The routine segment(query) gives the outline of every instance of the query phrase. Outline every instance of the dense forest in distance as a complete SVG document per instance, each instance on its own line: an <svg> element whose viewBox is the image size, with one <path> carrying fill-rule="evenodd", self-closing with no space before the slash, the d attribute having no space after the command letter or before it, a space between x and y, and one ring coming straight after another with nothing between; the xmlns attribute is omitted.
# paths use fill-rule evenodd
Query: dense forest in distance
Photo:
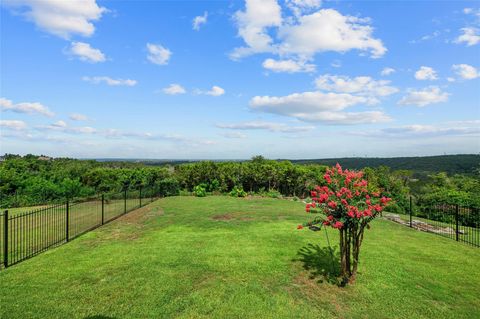
<svg viewBox="0 0 480 319"><path fill-rule="evenodd" d="M365 173L370 188L394 199L389 210L402 212L408 206L409 196L413 195L419 204L448 203L480 207L480 155L461 155L409 158L368 159L362 158L366 162L356 162L352 159L291 161L285 160L270 160L258 155L247 161L196 161L179 163L174 161L161 164L152 160L114 160L108 161L53 158L47 156L29 155L22 156L7 154L0 160L0 207L4 208L42 204L77 197L88 197L96 194L117 192L127 189L137 189L143 187L155 188L160 195L197 194L210 193L238 195L255 194L274 197L286 196L303 198L309 196L309 191L316 185L325 184L323 177L327 168L339 162L345 169L362 169Z"/></svg>
<svg viewBox="0 0 480 319"><path fill-rule="evenodd" d="M414 172L414 176L424 175L430 173L441 172L445 172L449 174L474 174L480 167L480 154L459 154L457 155L421 156L415 157L356 157L336 158L318 159L298 159L294 160L284 159L278 159L275 161L288 161L298 164L318 164L332 166L338 163L347 168L357 170L366 167L370 167L374 168L382 166L386 166L394 170L410 170ZM172 165L200 162L200 160L138 159L106 159L94 159L101 162L126 162L141 163L146 165L159 166L167 164ZM214 162L242 162L246 160L217 160Z"/></svg>

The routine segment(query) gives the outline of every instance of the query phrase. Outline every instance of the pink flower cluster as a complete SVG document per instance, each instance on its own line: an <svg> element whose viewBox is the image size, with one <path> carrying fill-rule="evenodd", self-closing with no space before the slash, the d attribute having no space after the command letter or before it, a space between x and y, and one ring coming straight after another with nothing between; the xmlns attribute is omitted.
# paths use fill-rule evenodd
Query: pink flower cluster
<svg viewBox="0 0 480 319"><path fill-rule="evenodd" d="M363 172L359 171L355 171L343 170L341 166L338 164L328 169L323 177L327 185L325 186L316 186L311 193L312 202L306 205L306 212L312 212L312 209L320 208L328 217L323 223L324 225L339 229L343 228L346 222L350 220L360 220L364 218L374 217L385 208L392 199L381 195L380 192L370 192L368 189L368 184L367 180L363 178Z"/></svg>

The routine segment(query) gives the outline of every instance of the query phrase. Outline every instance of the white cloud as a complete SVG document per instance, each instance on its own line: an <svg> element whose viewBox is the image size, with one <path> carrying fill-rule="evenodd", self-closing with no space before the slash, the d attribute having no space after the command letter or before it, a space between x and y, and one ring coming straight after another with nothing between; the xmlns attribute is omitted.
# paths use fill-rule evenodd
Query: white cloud
<svg viewBox="0 0 480 319"><path fill-rule="evenodd" d="M81 78L83 79L81 80L95 84L105 83L110 86L134 86L138 83L137 82L136 80L126 79L114 79L107 76L99 76L91 77L85 76Z"/></svg>
<svg viewBox="0 0 480 319"><path fill-rule="evenodd" d="M463 12L468 15L472 15L477 18L480 19L480 8L475 9L473 8L465 8L464 7Z"/></svg>
<svg viewBox="0 0 480 319"><path fill-rule="evenodd" d="M286 0L286 4L289 9L293 12L295 16L299 16L308 12L314 10L322 6L322 0Z"/></svg>
<svg viewBox="0 0 480 319"><path fill-rule="evenodd" d="M187 93L186 92L185 88L178 84L170 84L170 85L162 90L165 94L174 95L183 94Z"/></svg>
<svg viewBox="0 0 480 319"><path fill-rule="evenodd" d="M297 24L284 24L279 30L279 37L282 41L279 47L280 53L289 54L295 54L302 57L311 57L316 53L328 51L345 52L355 49L370 52L372 58L377 58L383 56L387 50L383 45L382 41L372 37L373 29L368 23L370 19L363 19L352 16L345 16L333 9L322 9L310 15L306 15L299 17Z"/></svg>
<svg viewBox="0 0 480 319"><path fill-rule="evenodd" d="M314 9L320 6L320 1L290 1L286 4L291 8L296 8L295 12L297 13L295 18L288 17L283 21L280 6L276 0L246 0L246 10L236 12L235 17L238 28L238 34L244 41L247 46L236 48L231 54L231 59L238 59L256 53L272 53L282 55L293 56L298 60L309 60L317 53L328 51L345 52L355 49L370 52L372 57L377 58L385 54L387 50L383 45L382 41L372 37L373 29L369 24L370 19L351 16L345 16L333 9L322 9L310 14L303 14L306 9ZM269 28L276 28L276 43L269 33Z"/></svg>
<svg viewBox="0 0 480 319"><path fill-rule="evenodd" d="M291 59L285 60L276 60L269 58L263 62L262 66L266 69L277 73L282 72L290 73L305 72L315 72L315 64L309 64L304 61L296 61Z"/></svg>
<svg viewBox="0 0 480 319"><path fill-rule="evenodd" d="M95 0L82 0L72 1L50 0L5 0L5 5L15 7L15 10L20 10L21 14L34 23L41 29L47 32L66 39L70 38L74 34L88 37L94 33L95 27L92 22L100 19L103 13L107 11L105 8L98 6Z"/></svg>
<svg viewBox="0 0 480 319"><path fill-rule="evenodd" d="M420 69L415 72L415 78L418 80L437 80L438 78L436 71L433 68L425 66L421 66Z"/></svg>
<svg viewBox="0 0 480 319"><path fill-rule="evenodd" d="M23 121L15 120L0 120L0 127L1 127L13 130L23 130L27 128L27 124Z"/></svg>
<svg viewBox="0 0 480 319"><path fill-rule="evenodd" d="M196 95L197 94L201 94L213 96L220 96L224 94L225 94L225 90L223 88L214 85L209 91L195 90Z"/></svg>
<svg viewBox="0 0 480 319"><path fill-rule="evenodd" d="M432 86L419 90L414 90L410 89L407 95L402 98L398 103L400 105L415 105L421 107L431 104L445 102L448 100L449 93L442 92L440 88L436 86Z"/></svg>
<svg viewBox="0 0 480 319"><path fill-rule="evenodd" d="M410 139L416 137L456 136L471 136L480 135L480 120L475 120L471 121L448 122L432 125L417 124L393 127L386 128L378 130L368 131L360 132L362 131L350 132L350 134L374 137L391 138L403 138Z"/></svg>
<svg viewBox="0 0 480 319"><path fill-rule="evenodd" d="M203 15L204 16L196 16L193 20L192 25L193 23L193 30L199 31L201 25L207 23L208 12L205 11Z"/></svg>
<svg viewBox="0 0 480 319"><path fill-rule="evenodd" d="M321 90L332 91L343 93L356 93L360 95L372 96L387 96L398 92L398 89L390 85L389 87L390 81L386 80L375 80L367 76L360 76L353 78L346 76L340 76L327 74L318 77L315 81L317 88Z"/></svg>
<svg viewBox="0 0 480 319"><path fill-rule="evenodd" d="M168 49L159 44L155 44L147 43L147 48L148 52L147 59L151 62L155 64L161 65L165 65L169 63L168 62L172 54L172 52Z"/></svg>
<svg viewBox="0 0 480 319"><path fill-rule="evenodd" d="M476 68L470 65L466 64L457 64L452 66L452 68L456 73L457 75L463 79L467 80L471 80L480 77L480 75Z"/></svg>
<svg viewBox="0 0 480 319"><path fill-rule="evenodd" d="M250 105L253 110L293 117L303 121L320 122L335 124L349 124L372 123L384 122L390 120L389 116L379 111L353 112L345 112L344 110L349 107L363 104L365 105L377 102L368 97L344 93L335 93L331 92L327 93L319 92L305 92L301 93L296 93L285 96L276 97L264 96L256 96L250 100Z"/></svg>
<svg viewBox="0 0 480 319"><path fill-rule="evenodd" d="M454 42L460 44L464 43L468 46L472 46L477 44L480 43L480 30L474 27L465 27L460 30L464 33L462 34L456 38Z"/></svg>
<svg viewBox="0 0 480 319"><path fill-rule="evenodd" d="M384 67L386 68L382 69L381 74L383 76L387 76L392 74L396 72L396 70L392 68L388 67Z"/></svg>
<svg viewBox="0 0 480 319"><path fill-rule="evenodd" d="M85 115L78 113L74 113L70 114L69 118L72 120L77 121L87 121L88 119L89 118Z"/></svg>
<svg viewBox="0 0 480 319"><path fill-rule="evenodd" d="M92 48L89 43L77 42L72 42L69 51L69 53L76 56L82 61L94 63L102 62L106 61L106 58L104 54L98 49Z"/></svg>
<svg viewBox="0 0 480 319"><path fill-rule="evenodd" d="M228 132L226 133L222 133L221 135L226 138L235 139L244 139L249 137L247 135L240 132Z"/></svg>
<svg viewBox="0 0 480 319"><path fill-rule="evenodd" d="M50 117L54 117L54 113L52 112L45 106L40 103L36 102L30 103L32 102L26 102L14 104L12 101L4 98L0 98L0 109L3 111L12 111L18 113L35 114L35 113Z"/></svg>
<svg viewBox="0 0 480 319"><path fill-rule="evenodd" d="M273 40L267 32L267 28L280 26L282 21L281 14L281 8L276 0L246 0L246 6L245 11L236 11L234 18L238 27L238 34L245 42L247 46L236 48L230 55L232 59L239 59L245 56L257 53L273 51L271 45Z"/></svg>
<svg viewBox="0 0 480 319"><path fill-rule="evenodd" d="M293 133L309 131L315 128L312 126L289 126L285 124L281 123L268 122L262 121L249 121L245 122L230 124L217 124L216 126L223 129L244 130L266 130L272 132Z"/></svg>
<svg viewBox="0 0 480 319"><path fill-rule="evenodd" d="M68 127L67 126L66 122L65 122L61 120L60 120L52 124L52 126L62 128Z"/></svg>
<svg viewBox="0 0 480 319"><path fill-rule="evenodd" d="M36 127L37 130L44 131L53 131L71 134L92 134L97 133L96 129L88 126L76 127L72 127L68 126L66 122L60 120L56 122L49 125L41 126Z"/></svg>

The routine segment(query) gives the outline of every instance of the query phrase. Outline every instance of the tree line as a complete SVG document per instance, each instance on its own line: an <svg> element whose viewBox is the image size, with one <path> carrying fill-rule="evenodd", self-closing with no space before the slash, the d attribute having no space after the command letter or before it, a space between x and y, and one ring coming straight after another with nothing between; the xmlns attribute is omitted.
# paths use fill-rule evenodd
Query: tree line
<svg viewBox="0 0 480 319"><path fill-rule="evenodd" d="M308 196L313 187L324 183L323 176L328 166L320 164L296 164L286 160L282 161L270 160L257 156L248 161L238 162L221 162L205 161L172 165L150 166L140 163L114 161L108 162L62 158L54 158L32 155L21 156L6 154L0 163L0 204L1 208L38 205L68 198L87 197L100 193L119 192L126 189L137 189L141 186L155 188L160 195L167 196L193 192L199 185L205 192L219 194L232 192L258 194L275 197L286 196L303 198ZM470 206L479 206L480 174L455 174L437 173L428 175L421 179L416 178L414 170L393 170L385 165L373 168L367 166L363 169L371 187L381 189L394 200L388 209L402 213L408 205L410 194L414 195L418 203L429 204L437 202L445 202Z"/></svg>

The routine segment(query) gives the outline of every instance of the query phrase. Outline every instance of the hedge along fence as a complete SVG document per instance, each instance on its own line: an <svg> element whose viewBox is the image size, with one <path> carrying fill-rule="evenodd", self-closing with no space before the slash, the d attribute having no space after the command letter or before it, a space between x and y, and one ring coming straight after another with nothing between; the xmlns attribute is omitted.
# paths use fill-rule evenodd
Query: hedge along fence
<svg viewBox="0 0 480 319"><path fill-rule="evenodd" d="M109 222L133 210L149 204L158 198L158 192L153 188L140 188L135 190L125 190L119 193L103 194L88 198L72 200L65 200L64 202L22 212L10 213L6 210L0 213L0 269L9 267L49 249L65 243L85 233Z"/></svg>

